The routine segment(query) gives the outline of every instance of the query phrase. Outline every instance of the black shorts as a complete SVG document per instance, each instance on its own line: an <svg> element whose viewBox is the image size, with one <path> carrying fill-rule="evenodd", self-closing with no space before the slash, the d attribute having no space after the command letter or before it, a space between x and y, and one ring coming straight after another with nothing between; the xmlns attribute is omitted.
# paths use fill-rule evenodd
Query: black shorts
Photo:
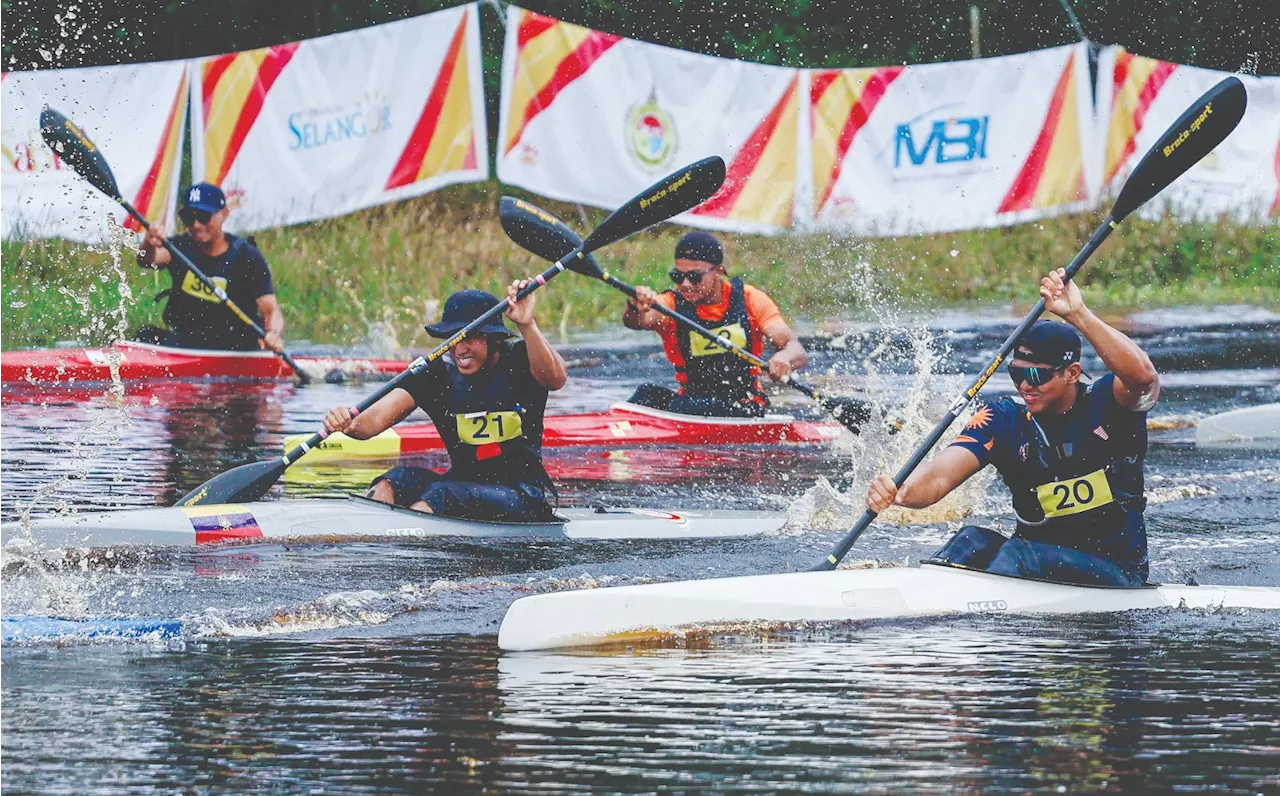
<svg viewBox="0 0 1280 796"><path fill-rule="evenodd" d="M484 521L509 522L540 522L554 520L554 512L546 499L545 491L537 485L522 482L512 485L456 480L426 468L400 465L373 480L371 487L384 480L392 485L395 505L408 507L419 501L425 502L435 514L447 517Z"/></svg>
<svg viewBox="0 0 1280 796"><path fill-rule="evenodd" d="M736 401L711 397L696 397L679 394L669 388L653 384L642 384L632 395L628 402L664 411L694 416L741 418L756 418L765 416L767 405L754 401Z"/></svg>

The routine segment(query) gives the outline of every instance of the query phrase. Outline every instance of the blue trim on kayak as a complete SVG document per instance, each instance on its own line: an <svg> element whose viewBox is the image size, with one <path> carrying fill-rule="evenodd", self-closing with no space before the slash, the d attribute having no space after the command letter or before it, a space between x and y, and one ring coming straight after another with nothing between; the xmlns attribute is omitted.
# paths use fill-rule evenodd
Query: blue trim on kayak
<svg viewBox="0 0 1280 796"><path fill-rule="evenodd" d="M50 641L61 639L134 639L142 637L169 638L180 637L182 630L182 621L150 618L93 618L81 620L73 620L45 617L0 617L0 644L7 645L15 643Z"/></svg>

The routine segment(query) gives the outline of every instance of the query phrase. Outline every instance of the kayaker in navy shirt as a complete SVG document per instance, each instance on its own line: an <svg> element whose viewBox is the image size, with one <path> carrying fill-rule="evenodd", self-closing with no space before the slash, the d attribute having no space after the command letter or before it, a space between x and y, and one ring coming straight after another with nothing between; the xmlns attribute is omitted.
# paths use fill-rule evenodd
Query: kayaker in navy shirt
<svg viewBox="0 0 1280 796"><path fill-rule="evenodd" d="M182 348L247 351L263 348L278 352L284 351L284 317L276 297L267 261L251 240L222 232L228 213L224 192L212 183L200 183L186 188L178 215L189 230L169 240L208 277L225 290L231 300L268 333L261 341L252 329L238 318L177 258L164 247L164 236L154 228L147 233L137 259L141 266L152 269L167 268L172 282L163 316L169 330L146 326L134 339Z"/></svg>
<svg viewBox="0 0 1280 796"><path fill-rule="evenodd" d="M867 494L867 507L880 513L893 504L919 509L936 503L988 464L995 466L1011 492L1018 528L1009 540L994 530L972 526L963 528L934 557L937 561L1012 576L1094 586L1135 587L1143 584L1148 574L1143 467L1147 447L1146 414L1158 400L1161 381L1149 358L1131 339L1102 321L1086 307L1076 283L1064 281L1065 271L1060 269L1043 279L1040 291L1048 309L1071 324L1040 320L1020 338L1007 368L1018 394L980 407L955 441L934 459L916 470L899 491L888 476L878 479ZM1080 364L1082 333L1111 372L1086 385Z"/></svg>
<svg viewBox="0 0 1280 796"><path fill-rule="evenodd" d="M564 387L567 376L564 364L535 323L535 294L516 301L516 293L529 283L525 279L509 286L507 317L515 323L523 339L516 340L500 318L491 321L463 339L449 352L355 417L347 406L334 407L323 419L326 430L366 440L397 424L419 406L430 416L450 455L451 469L443 474L421 467L398 466L374 480L367 497L438 515L488 521L548 521L554 514L546 496L555 490L542 464L543 417L549 392ZM499 299L481 290L464 290L448 298L441 322L425 327L435 337L448 338L497 304Z"/></svg>

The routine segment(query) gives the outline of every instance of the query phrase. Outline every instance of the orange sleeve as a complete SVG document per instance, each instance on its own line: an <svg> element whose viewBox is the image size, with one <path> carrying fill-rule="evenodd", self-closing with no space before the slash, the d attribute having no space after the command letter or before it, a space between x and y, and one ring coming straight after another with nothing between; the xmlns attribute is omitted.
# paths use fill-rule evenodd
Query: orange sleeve
<svg viewBox="0 0 1280 796"><path fill-rule="evenodd" d="M777 322L786 322L775 302L762 291L750 285L745 285L744 290L744 297L749 316L757 328L762 331L767 327Z"/></svg>
<svg viewBox="0 0 1280 796"><path fill-rule="evenodd" d="M657 332L665 338L676 334L677 330L675 321L664 315L661 316L658 325L652 330ZM659 294L657 303L661 304L668 309L675 310L675 296L669 293L664 292Z"/></svg>

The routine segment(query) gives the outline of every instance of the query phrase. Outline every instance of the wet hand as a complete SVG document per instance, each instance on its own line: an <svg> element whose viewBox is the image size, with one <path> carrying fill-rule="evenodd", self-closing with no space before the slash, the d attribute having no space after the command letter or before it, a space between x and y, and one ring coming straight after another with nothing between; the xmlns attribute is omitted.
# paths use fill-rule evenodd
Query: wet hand
<svg viewBox="0 0 1280 796"><path fill-rule="evenodd" d="M519 327L526 328L534 322L535 294L531 293L524 298L517 300L517 293L533 281L527 279L514 281L508 288L507 294L509 305L505 315Z"/></svg>
<svg viewBox="0 0 1280 796"><path fill-rule="evenodd" d="M142 246L144 250L155 250L163 248L165 237L157 227L152 227L145 232Z"/></svg>
<svg viewBox="0 0 1280 796"><path fill-rule="evenodd" d="M1055 271L1050 272L1042 281L1039 294L1045 299L1045 309L1067 320L1085 306L1079 289L1073 281L1067 281L1065 268L1060 268Z"/></svg>
<svg viewBox="0 0 1280 796"><path fill-rule="evenodd" d="M785 380L792 374L793 369L789 358L784 356L780 352L774 354L768 362L768 370L770 378L776 382Z"/></svg>
<svg viewBox="0 0 1280 796"><path fill-rule="evenodd" d="M658 293L649 287L640 286L636 288L636 296L630 300L630 304L639 312L648 312L658 300Z"/></svg>
<svg viewBox="0 0 1280 796"><path fill-rule="evenodd" d="M284 352L284 342L282 336L277 331L267 331L266 336L259 341L260 347L279 353Z"/></svg>
<svg viewBox="0 0 1280 796"><path fill-rule="evenodd" d="M325 416L323 420L323 427L330 433L336 433L341 432L348 428L353 421L355 416L350 407L344 406L337 406L330 410Z"/></svg>
<svg viewBox="0 0 1280 796"><path fill-rule="evenodd" d="M893 480L887 476L882 476L873 482L867 494L866 505L872 511L879 514L897 503L898 489Z"/></svg>

